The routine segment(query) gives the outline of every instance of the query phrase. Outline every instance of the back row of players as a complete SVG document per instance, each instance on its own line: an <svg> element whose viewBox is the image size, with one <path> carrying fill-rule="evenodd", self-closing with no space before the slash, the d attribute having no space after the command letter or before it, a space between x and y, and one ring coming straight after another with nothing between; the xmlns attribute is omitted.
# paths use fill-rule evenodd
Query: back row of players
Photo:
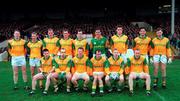
<svg viewBox="0 0 180 101"><path fill-rule="evenodd" d="M166 64L172 62L170 46L169 38L163 37L163 32L161 28L158 28L156 31L157 36L153 39L149 38L146 34L145 28L140 28L139 33L140 35L134 39L132 43L134 52L134 56L127 58L128 41L128 37L123 33L123 26L119 25L116 29L116 34L111 37L109 41L101 35L101 30L96 28L95 33L95 37L91 41L89 46L86 40L87 39L83 39L83 34L82 30L78 30L77 35L77 39L73 40L74 39L69 38L69 34L68 30L63 30L63 37L64 38L60 39L54 36L53 29L48 29L48 37L41 40L37 40L37 33L33 32L31 35L31 41L27 42L20 38L20 31L16 30L14 32L14 38L8 41L8 50L11 57L11 62L13 69L14 89L18 89L18 70L20 66L22 70L23 79L25 84L25 89L28 89L26 69L26 61L25 57L28 51L30 54L29 61L31 73L32 81L32 90L30 93L31 95L35 93L37 80L46 79L45 89L43 92L43 94L47 95L48 89L51 82L54 84L54 91L57 92L59 88L58 87L58 79L61 80L66 79L67 83L66 91L71 92L70 86L72 81L75 90L79 91L77 80L82 79L84 80L83 90L87 90L89 81L93 79L92 90L91 94L95 95L97 83L100 89L100 94L104 93L103 86L103 79L105 76L105 83L108 87L108 91L111 92L112 90L111 81L117 81L117 91L121 92L124 84L124 81L128 81L129 89L130 94L133 95L133 80L138 78L145 79L146 89L146 94L150 96L150 88L151 78L150 78L148 65L149 63L149 55L150 57L150 62L154 64L154 73L153 88L157 89L158 85L158 70L159 66L161 67L162 77L162 87L166 89ZM107 57L107 49L113 54L108 59ZM90 51L93 53L93 57L91 59L87 58ZM35 74L35 67L38 67L39 73ZM39 85L42 86L42 80ZM43 53L43 58L41 54L41 53Z"/></svg>

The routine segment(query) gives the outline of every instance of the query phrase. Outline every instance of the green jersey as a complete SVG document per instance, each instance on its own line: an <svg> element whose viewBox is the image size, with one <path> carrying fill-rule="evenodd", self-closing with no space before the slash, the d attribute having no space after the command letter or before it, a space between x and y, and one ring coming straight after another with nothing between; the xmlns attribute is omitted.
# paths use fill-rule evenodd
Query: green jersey
<svg viewBox="0 0 180 101"><path fill-rule="evenodd" d="M100 50L102 54L106 54L107 40L105 37L103 37L99 39L93 38L91 41L91 48L93 52L94 55L96 51L96 50Z"/></svg>

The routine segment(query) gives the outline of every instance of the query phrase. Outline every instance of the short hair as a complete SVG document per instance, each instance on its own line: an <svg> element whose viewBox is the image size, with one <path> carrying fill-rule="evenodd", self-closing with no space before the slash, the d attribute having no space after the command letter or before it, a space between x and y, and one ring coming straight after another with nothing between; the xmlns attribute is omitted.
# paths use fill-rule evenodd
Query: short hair
<svg viewBox="0 0 180 101"><path fill-rule="evenodd" d="M146 28L145 27L141 27L140 26L139 31L142 29L144 29L146 32Z"/></svg>
<svg viewBox="0 0 180 101"><path fill-rule="evenodd" d="M83 50L84 52L84 48L80 47L79 46L78 50Z"/></svg>
<svg viewBox="0 0 180 101"><path fill-rule="evenodd" d="M36 32L32 32L31 35L33 34L37 35L37 33Z"/></svg>
<svg viewBox="0 0 180 101"><path fill-rule="evenodd" d="M20 34L20 30L16 29L15 28L14 32L19 32Z"/></svg>
<svg viewBox="0 0 180 101"><path fill-rule="evenodd" d="M123 30L123 26L122 25L118 25L117 24L116 29L118 28L122 28Z"/></svg>
<svg viewBox="0 0 180 101"><path fill-rule="evenodd" d="M96 50L95 53L99 52L98 53L100 52L101 54L101 50Z"/></svg>
<svg viewBox="0 0 180 101"><path fill-rule="evenodd" d="M45 52L49 52L49 50L47 49L43 49L43 54Z"/></svg>
<svg viewBox="0 0 180 101"><path fill-rule="evenodd" d="M162 31L164 30L160 27L159 27L155 30L156 32L161 30Z"/></svg>
<svg viewBox="0 0 180 101"><path fill-rule="evenodd" d="M52 28L48 28L48 31L53 31L53 29Z"/></svg>

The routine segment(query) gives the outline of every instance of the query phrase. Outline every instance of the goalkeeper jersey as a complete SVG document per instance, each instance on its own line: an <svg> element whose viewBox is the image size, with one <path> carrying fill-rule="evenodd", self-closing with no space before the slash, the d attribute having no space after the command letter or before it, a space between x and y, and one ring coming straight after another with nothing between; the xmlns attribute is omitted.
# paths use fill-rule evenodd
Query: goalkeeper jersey
<svg viewBox="0 0 180 101"><path fill-rule="evenodd" d="M91 41L90 47L92 50L93 54L95 54L96 50L100 50L102 54L106 54L106 49L108 46L108 40L104 37L99 38L101 39L93 38Z"/></svg>

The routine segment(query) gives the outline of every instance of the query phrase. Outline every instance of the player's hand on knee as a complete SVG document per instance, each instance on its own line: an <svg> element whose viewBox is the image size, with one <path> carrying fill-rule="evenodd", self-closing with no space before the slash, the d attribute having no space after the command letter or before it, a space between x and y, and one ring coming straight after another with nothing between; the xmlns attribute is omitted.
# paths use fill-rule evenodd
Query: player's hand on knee
<svg viewBox="0 0 180 101"><path fill-rule="evenodd" d="M168 60L168 64L171 64L172 62L172 58L169 58Z"/></svg>
<svg viewBox="0 0 180 101"><path fill-rule="evenodd" d="M154 63L152 56L150 59L150 63L153 64L153 61Z"/></svg>

